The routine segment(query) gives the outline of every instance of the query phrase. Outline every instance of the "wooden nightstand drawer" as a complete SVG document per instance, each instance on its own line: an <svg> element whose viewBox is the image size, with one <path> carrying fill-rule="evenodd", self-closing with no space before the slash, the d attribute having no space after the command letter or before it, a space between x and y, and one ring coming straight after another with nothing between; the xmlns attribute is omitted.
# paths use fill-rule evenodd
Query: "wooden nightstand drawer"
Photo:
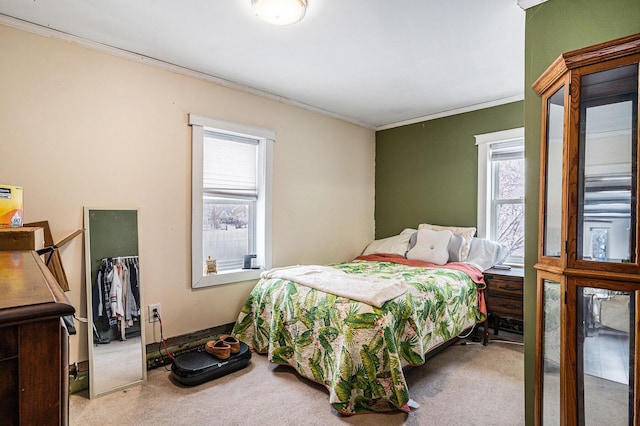
<svg viewBox="0 0 640 426"><path fill-rule="evenodd" d="M498 278L489 275L484 277L487 285L487 289L490 294L498 296L502 295L521 298L523 297L523 283L521 278L517 279L507 279L502 277Z"/></svg>
<svg viewBox="0 0 640 426"><path fill-rule="evenodd" d="M519 299L499 297L493 295L487 298L487 307L488 311L496 315L518 319L523 319L523 300Z"/></svg>

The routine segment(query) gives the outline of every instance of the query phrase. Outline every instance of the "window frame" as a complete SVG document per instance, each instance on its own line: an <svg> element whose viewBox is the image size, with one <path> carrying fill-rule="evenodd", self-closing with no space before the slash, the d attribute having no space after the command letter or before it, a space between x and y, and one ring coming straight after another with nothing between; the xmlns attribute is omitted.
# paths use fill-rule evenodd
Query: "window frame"
<svg viewBox="0 0 640 426"><path fill-rule="evenodd" d="M476 140L476 144L478 148L478 180L477 203L477 237L491 239L494 232L495 234L495 210L497 210L497 204L514 204L511 200L497 203L491 198L497 184L494 179L493 172L493 165L491 161L491 147L495 145L522 140L524 151L524 127L505 130L477 135L474 136ZM509 256L505 263L517 266L524 266L524 256L520 257ZM526 200L522 199L523 208Z"/></svg>
<svg viewBox="0 0 640 426"><path fill-rule="evenodd" d="M191 250L191 280L192 288L199 288L239 282L258 279L262 271L272 268L272 223L271 202L272 196L273 144L275 140L275 131L259 127L241 124L190 113L189 118L189 124L192 128L191 147L192 179ZM202 183L203 171L203 145L205 128L211 129L218 132L226 133L258 140L258 198L255 202L255 233L256 263L261 268L248 270L236 269L223 271L210 275L205 275L202 262L203 256L203 187Z"/></svg>

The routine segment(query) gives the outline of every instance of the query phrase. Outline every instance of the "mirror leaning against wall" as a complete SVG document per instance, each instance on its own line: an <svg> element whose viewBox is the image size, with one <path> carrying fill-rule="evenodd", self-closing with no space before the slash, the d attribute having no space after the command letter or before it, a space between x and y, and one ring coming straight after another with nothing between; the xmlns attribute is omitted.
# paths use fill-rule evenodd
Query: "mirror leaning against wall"
<svg viewBox="0 0 640 426"><path fill-rule="evenodd" d="M89 355L89 394L92 398L137 384L146 380L146 360L142 306L142 284L138 254L138 210L119 208L96 208L84 207L86 281L87 285L87 313L89 321L88 339Z"/></svg>

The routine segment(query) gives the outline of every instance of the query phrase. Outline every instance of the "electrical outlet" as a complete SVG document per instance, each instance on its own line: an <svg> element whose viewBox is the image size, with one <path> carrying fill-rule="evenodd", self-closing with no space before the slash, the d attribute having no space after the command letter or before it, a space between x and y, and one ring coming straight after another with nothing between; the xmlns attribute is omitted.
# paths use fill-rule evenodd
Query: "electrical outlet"
<svg viewBox="0 0 640 426"><path fill-rule="evenodd" d="M159 321L158 316L155 315L154 310L156 310L161 317L161 307L160 303L156 303L158 304L152 304L148 305L148 313L149 323L157 322Z"/></svg>

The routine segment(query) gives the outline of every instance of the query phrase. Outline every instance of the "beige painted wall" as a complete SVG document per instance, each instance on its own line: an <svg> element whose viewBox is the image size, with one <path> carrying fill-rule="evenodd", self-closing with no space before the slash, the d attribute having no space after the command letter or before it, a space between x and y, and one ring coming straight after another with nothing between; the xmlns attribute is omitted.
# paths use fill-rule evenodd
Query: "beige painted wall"
<svg viewBox="0 0 640 426"><path fill-rule="evenodd" d="M164 336L169 337L234 321L254 282L192 290L190 286L190 129L186 122L189 112L276 130L277 138L274 151L273 211L273 266L301 263L325 263L347 260L357 256L374 235L374 131L286 104L93 50L73 43L0 25L0 183L24 186L25 221L49 220L56 242L83 225L83 207L139 207L139 231L144 303L162 303ZM82 238L77 238L60 250L70 285L69 298L81 317L87 316ZM79 334L71 338L71 361L87 359L86 324L78 326ZM159 341L159 327L146 324L146 342Z"/></svg>

